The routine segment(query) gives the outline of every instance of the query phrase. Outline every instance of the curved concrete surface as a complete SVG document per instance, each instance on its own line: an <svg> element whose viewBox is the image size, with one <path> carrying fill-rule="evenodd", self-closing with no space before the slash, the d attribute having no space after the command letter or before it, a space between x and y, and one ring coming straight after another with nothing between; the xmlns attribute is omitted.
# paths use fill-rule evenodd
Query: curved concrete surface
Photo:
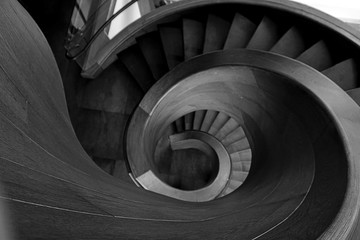
<svg viewBox="0 0 360 240"><path fill-rule="evenodd" d="M181 190L170 186L163 182L150 170L135 179L145 188L145 189L171 197L185 201L200 202L209 201L215 199L220 194L227 184L231 170L231 166L230 157L223 145L215 138L205 133L197 131L188 131L186 132L170 136L170 140L173 150L192 148L203 149L204 152L214 151L216 153L219 163L218 171L214 180L209 185L197 190L187 191Z"/></svg>
<svg viewBox="0 0 360 240"><path fill-rule="evenodd" d="M0 174L4 192L0 196L9 209L9 219L19 239L120 239L201 239L206 238L249 239L256 238L271 239L277 236L284 239L287 234L300 238L345 239L356 239L359 232L359 163L360 109L347 94L317 71L300 63L280 56L257 52L245 53L240 51L209 54L212 60L215 56L223 66L236 61L254 74L265 96L254 96L268 104L266 110L251 101L251 96L243 97L252 107L241 107L243 121L253 141L255 171L249 177L249 181L234 193L221 199L204 203L192 203L180 201L149 192L113 178L102 172L87 155L76 138L68 116L61 79L53 56L43 36L31 18L15 0L0 1L0 92L0 153ZM192 60L168 74L165 78L179 80L185 79L196 62L198 75L217 67L209 58ZM159 98L141 104L137 120L141 121L148 118L152 108ZM278 123L276 113L283 113L276 108L279 100L284 101L288 116ZM289 90L288 94L272 97L284 86ZM148 124L158 128L158 123L152 120L157 116L151 116ZM284 142L278 148L273 139ZM235 113L229 107L228 112L236 118ZM134 132L141 139L143 131ZM302 181L295 181L292 176L297 176ZM153 132L153 127L148 127L146 131ZM176 111L171 118L176 119ZM261 122L262 117L269 120Z"/></svg>
<svg viewBox="0 0 360 240"><path fill-rule="evenodd" d="M347 209L335 209L343 200L348 179L346 158L351 158L341 146L340 142L348 137L336 137L337 128L341 129L341 121L336 123L336 116L331 116L341 104L330 107L328 101L339 94L333 92L337 86L315 70L301 63L276 55L263 52L244 50L232 50L213 53L196 58L178 66L154 85L142 101L134 116L129 128L129 133L133 132L137 134L128 134L128 150L130 163L135 175L140 174L144 166L152 166L147 160L154 150L156 139L160 138L169 124L179 117L195 109L212 108L223 111L238 121L243 122L253 143L254 152L264 154L253 158L257 168L245 184L235 193L239 198L239 204L250 204L256 202L262 206L265 214L265 203L259 200L265 197L276 202L286 199L289 205L283 208L274 207L279 212L281 208L282 214L271 216L274 218L279 217L279 221L272 228L283 222L280 218L285 219L293 215L293 211L301 209L302 204L314 201L310 196L320 189L326 189L331 180L329 178L326 183L319 180L332 173L333 184L339 186L336 191L327 192L322 196L333 211L329 211L324 215L319 215L318 221L323 221L316 227L325 229L339 211ZM332 153L319 152L325 142L333 146L325 151L332 151ZM332 167L328 168L325 163L328 159L327 155L332 156ZM256 215L249 210L243 212L243 218ZM310 215L324 213L324 209L319 207ZM351 102L356 112L358 108L348 96L343 101ZM321 97L327 98L327 102L321 103ZM295 199L293 194L299 197L298 201L290 202ZM311 221L307 217L302 221ZM265 220L262 224L270 224ZM330 109L321 111L324 107Z"/></svg>

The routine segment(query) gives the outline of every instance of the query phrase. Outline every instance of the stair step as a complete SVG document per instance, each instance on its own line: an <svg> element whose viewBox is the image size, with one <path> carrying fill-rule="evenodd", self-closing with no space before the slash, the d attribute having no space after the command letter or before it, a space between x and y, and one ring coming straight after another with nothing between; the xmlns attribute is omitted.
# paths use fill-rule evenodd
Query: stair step
<svg viewBox="0 0 360 240"><path fill-rule="evenodd" d="M210 14L209 13L206 27L203 52L205 53L221 49L223 49L228 33L230 27L230 23L226 20L220 17L216 16L212 14Z"/></svg>
<svg viewBox="0 0 360 240"><path fill-rule="evenodd" d="M169 125L166 129L166 130L163 135L164 136L169 136L175 134L176 134L176 125L174 121L173 123Z"/></svg>
<svg viewBox="0 0 360 240"><path fill-rule="evenodd" d="M236 190L239 186L241 186L243 182L231 179L228 183L226 187L218 197L219 198L227 195L231 193Z"/></svg>
<svg viewBox="0 0 360 240"><path fill-rule="evenodd" d="M230 179L231 177L230 181L233 180L244 182L248 175L248 172L240 171L232 171L231 175Z"/></svg>
<svg viewBox="0 0 360 240"><path fill-rule="evenodd" d="M228 188L234 191L235 190L240 186L242 185L243 181L239 181L234 179L230 179L232 180L229 180Z"/></svg>
<svg viewBox="0 0 360 240"><path fill-rule="evenodd" d="M277 42L271 49L270 51L276 53L292 58L296 58L297 57L303 52L306 50L306 44L303 33L295 26L289 29Z"/></svg>
<svg viewBox="0 0 360 240"><path fill-rule="evenodd" d="M169 69L173 68L180 63L184 61L184 54L183 37L182 28L164 26L160 26L159 29L160 34L164 51Z"/></svg>
<svg viewBox="0 0 360 240"><path fill-rule="evenodd" d="M224 49L226 49L245 48L255 31L257 26L251 21L249 19L238 13L235 14L235 15L228 34L226 41L224 45Z"/></svg>
<svg viewBox="0 0 360 240"><path fill-rule="evenodd" d="M221 194L216 197L219 198L220 198L225 196L224 192L226 190L223 190L223 192L219 193Z"/></svg>
<svg viewBox="0 0 360 240"><path fill-rule="evenodd" d="M217 111L209 110L207 110L202 123L201 126L200 130L204 132L208 132L218 113Z"/></svg>
<svg viewBox="0 0 360 240"><path fill-rule="evenodd" d="M232 189L228 187L224 190L224 191L221 196L225 196L233 192L235 190L233 189Z"/></svg>
<svg viewBox="0 0 360 240"><path fill-rule="evenodd" d="M235 119L231 118L230 118L218 132L215 136L215 137L221 141L228 135L232 132L239 127L239 125Z"/></svg>
<svg viewBox="0 0 360 240"><path fill-rule="evenodd" d="M243 128L239 126L238 128L237 128L225 137L222 141L222 142L224 146L228 146L235 142L236 142L242 139L246 138L245 132L244 132Z"/></svg>
<svg viewBox="0 0 360 240"><path fill-rule="evenodd" d="M235 152L240 152L240 151L248 149L250 147L247 138L243 138L229 145L225 145L227 150L229 154L231 154Z"/></svg>
<svg viewBox="0 0 360 240"><path fill-rule="evenodd" d="M278 40L281 37L280 32L279 24L276 23L266 16L264 16L253 35L248 44L246 48L250 49L263 50L269 50Z"/></svg>
<svg viewBox="0 0 360 240"><path fill-rule="evenodd" d="M230 118L227 114L220 112L219 112L209 130L208 133L212 135L216 135L217 133L224 125L229 119Z"/></svg>
<svg viewBox="0 0 360 240"><path fill-rule="evenodd" d="M183 21L183 33L184 55L184 59L186 60L192 57L202 54L203 50L203 46L205 33L205 28L202 22L196 20L184 18Z"/></svg>
<svg viewBox="0 0 360 240"><path fill-rule="evenodd" d="M348 59L346 60L341 62L321 72L333 81L343 89L345 90L349 90L357 87L358 85L359 73L359 67L360 67L354 59Z"/></svg>
<svg viewBox="0 0 360 240"><path fill-rule="evenodd" d="M235 161L237 162L232 162L232 169L235 171L240 171L249 172L251 165L251 161Z"/></svg>
<svg viewBox="0 0 360 240"><path fill-rule="evenodd" d="M151 32L144 35L136 39L141 50L147 63L149 66L155 80L156 80L160 79L163 75L167 73L169 69L168 68L164 51L161 41L161 37L157 31L153 32Z"/></svg>
<svg viewBox="0 0 360 240"><path fill-rule="evenodd" d="M176 130L177 133L180 133L184 131L185 129L185 121L184 117L182 117L178 118L175 122Z"/></svg>
<svg viewBox="0 0 360 240"><path fill-rule="evenodd" d="M139 45L135 45L130 47L124 51L118 54L118 56L120 60L128 70L137 82L144 92L147 92L150 87L155 83L155 79L154 79L151 71L147 63L138 46ZM138 70L141 69L141 71Z"/></svg>
<svg viewBox="0 0 360 240"><path fill-rule="evenodd" d="M301 54L297 59L298 60L318 70L318 71L322 71L332 66L333 64L331 55L329 50L326 44L323 40L320 40L308 49Z"/></svg>
<svg viewBox="0 0 360 240"><path fill-rule="evenodd" d="M360 107L360 88L353 88L355 89L348 90L347 93Z"/></svg>
<svg viewBox="0 0 360 240"><path fill-rule="evenodd" d="M185 115L185 117L184 122L185 120L185 130L189 130L193 129L193 124L195 112L192 112Z"/></svg>
<svg viewBox="0 0 360 240"><path fill-rule="evenodd" d="M251 162L252 156L252 152L250 148L230 154L231 162L234 164L240 162Z"/></svg>
<svg viewBox="0 0 360 240"><path fill-rule="evenodd" d="M206 113L206 110L199 110L195 112L194 120L193 125L193 130L200 130L201 126L202 123Z"/></svg>

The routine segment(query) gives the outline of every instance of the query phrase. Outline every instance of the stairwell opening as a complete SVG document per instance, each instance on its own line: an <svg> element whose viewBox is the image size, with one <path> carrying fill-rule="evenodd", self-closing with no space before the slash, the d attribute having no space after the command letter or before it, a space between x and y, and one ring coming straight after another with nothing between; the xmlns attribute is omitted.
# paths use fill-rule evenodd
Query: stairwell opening
<svg viewBox="0 0 360 240"><path fill-rule="evenodd" d="M169 139L171 135L167 135L161 138L160 138L157 144L154 157L157 175L162 181L171 186L183 190L194 190L204 188L214 181L219 171L219 160L214 150L207 144L201 141L197 142L193 140L193 142L189 142L189 144L181 146L175 149L171 146L174 146Z"/></svg>
<svg viewBox="0 0 360 240"><path fill-rule="evenodd" d="M319 176L333 171L327 168L315 170L315 162L321 166L324 155L318 151L321 144L316 141L317 138L337 139L330 118L320 105L314 102L314 98L300 87L289 80L289 76L279 74L256 67L231 65L232 58L246 59L247 52L250 59L256 59L252 52L240 51L235 54L213 53L189 61L174 69L151 88L139 106L130 124L131 134L127 139L130 164L135 176L148 190L186 201L207 201L222 197L233 197L246 204L255 204L263 198L278 202L285 201L288 213L294 210L305 198L312 187L318 188L319 181L313 186L316 171ZM158 176L154 151L158 141L165 135L178 134L181 130L185 132L194 130L214 135L219 139L229 155L231 169L237 165L230 159L236 155L244 157L246 151L250 152L245 160L252 160L245 176L232 170L225 180L225 184L220 192L210 196L205 200L197 196L190 199L184 199L176 193L159 188L156 181L152 181L150 177ZM242 135L246 141L236 144L230 140L226 141L219 136L216 125L221 122L222 128L231 118L240 128L232 128L233 137ZM206 61L207 58L216 59L227 64L218 66L205 66L196 70L190 70L192 66ZM338 164L338 180L346 184L345 166L341 160ZM331 204L335 205L342 201L343 192L339 191ZM136 153L130 150L135 139L137 143ZM198 115L201 120L200 127L194 126ZM332 148L342 156L341 146ZM153 176L147 174L149 169L153 171ZM263 53L259 52L257 57L261 58ZM140 163L139 159L148 159ZM236 180L242 183L236 186ZM314 123L313 118L318 119Z"/></svg>

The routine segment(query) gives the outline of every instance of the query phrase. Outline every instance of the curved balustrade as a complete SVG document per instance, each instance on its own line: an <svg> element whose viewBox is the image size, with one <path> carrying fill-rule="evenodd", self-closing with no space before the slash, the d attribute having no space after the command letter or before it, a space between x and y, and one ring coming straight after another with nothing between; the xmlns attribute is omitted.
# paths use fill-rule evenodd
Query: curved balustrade
<svg viewBox="0 0 360 240"><path fill-rule="evenodd" d="M188 191L181 190L171 187L164 183L150 170L135 179L145 188L145 189L181 200L199 202L208 201L212 200L219 195L226 185L230 174L231 165L229 156L226 150L220 142L213 137L205 133L201 132L188 131L186 132L170 136L170 142L173 150L186 149L191 148L200 149L204 152L211 154L211 151L215 151L219 162L219 168L215 179L207 186L198 190Z"/></svg>
<svg viewBox="0 0 360 240"><path fill-rule="evenodd" d="M160 77L147 93L134 113L127 134L127 147L131 169L136 177L153 168L156 174L156 165L152 158L159 139L166 135L169 127L181 117L198 110L198 117L204 109L210 110L208 116L213 118L217 112L222 112L216 123L223 122L225 114L242 126L252 151L250 172L244 184L230 194L212 201L198 203L182 201L141 189L132 184L116 179L101 171L88 156L76 137L69 119L60 75L49 47L35 23L15 0L0 1L1 42L0 47L0 132L0 174L3 188L0 198L9 210L9 221L19 239L79 239L83 238L102 239L168 239L222 239L357 239L360 227L358 223L360 194L359 181L360 107L333 80L346 90L350 85L334 73L339 65L354 70L352 61L337 62L320 72L329 61L319 63L307 57L316 50L327 54L321 41L307 47L297 60L277 54L245 49L231 49L208 53L181 63ZM229 3L236 1L189 1L168 6L158 11L159 17L172 15L177 7ZM305 16L314 11L301 11L300 5L294 4L295 9L290 8L290 4L273 1L256 1L255 6L280 8ZM327 18L322 20L317 12L313 18L330 25L353 44L359 45L359 37ZM241 129L231 120L226 129ZM227 151L235 150L235 145L228 145ZM110 53L109 48L104 50L105 55ZM145 67L137 76L147 71Z"/></svg>
<svg viewBox="0 0 360 240"><path fill-rule="evenodd" d="M76 59L80 56L85 53L94 42L113 21L117 17L125 11L135 3L140 0L132 0L127 3L120 9L114 13L108 18L103 23L99 24L100 17L101 15L105 16L109 15L110 7L110 0L106 1L102 2L99 6L84 24L80 29L74 29L69 32L68 38L65 47L67 51L67 57L72 59ZM96 27L97 24L100 27Z"/></svg>

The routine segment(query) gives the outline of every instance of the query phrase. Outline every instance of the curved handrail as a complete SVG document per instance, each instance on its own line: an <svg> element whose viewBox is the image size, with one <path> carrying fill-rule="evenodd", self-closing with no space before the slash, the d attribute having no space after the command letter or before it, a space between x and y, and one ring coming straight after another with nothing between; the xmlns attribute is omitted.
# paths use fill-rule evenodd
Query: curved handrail
<svg viewBox="0 0 360 240"><path fill-rule="evenodd" d="M141 187L141 186L133 175L128 159L126 138L128 133L128 128L131 122L132 117L134 114L136 110L136 108L133 108L131 113L129 115L124 128L124 133L122 137L122 144L123 154L122 156L124 160L126 168L126 170L131 179L135 184L136 186ZM139 103L136 104L136 105L137 106Z"/></svg>
<svg viewBox="0 0 360 240"><path fill-rule="evenodd" d="M90 16L86 19L80 5L79 6L78 2L75 3L75 7L79 12L80 16L84 22L84 25L79 28L77 28L71 24L68 30L68 34L65 43L65 49L68 49L72 47L70 46L74 39L80 39L85 38L84 33L92 30L92 29L97 18L99 13L104 6L111 0L104 0ZM107 6L105 11L109 10ZM76 47L76 43L75 46L73 47Z"/></svg>
<svg viewBox="0 0 360 240"><path fill-rule="evenodd" d="M85 35L83 30L81 30L76 33L77 35L73 37L74 38L67 40L70 42L75 40L73 39L78 39L77 41L78 43L73 44L73 48L70 43L65 47L67 51L66 56L70 59L75 60L80 56L86 52L92 44L105 29L110 25L113 20L123 12L129 8L133 4L140 0L132 0L129 2L120 9L115 13L99 27L99 29L91 36L89 40L84 47L74 54L70 52L80 47L79 43L80 42L86 37L81 37ZM85 25L85 27L86 31L91 30L92 24L91 26ZM95 19L96 13L93 14L93 15ZM102 5L103 6L104 2Z"/></svg>
<svg viewBox="0 0 360 240"><path fill-rule="evenodd" d="M172 187L163 182L155 175L151 169L135 179L146 189L154 192L185 201L200 202L209 201L215 199L221 192L227 184L231 170L231 164L230 157L225 148L216 138L206 133L199 131L187 131L185 132L169 136L170 140L171 146L177 149L189 148L188 143L193 143L191 148L203 148L212 150L216 153L219 163L219 170L214 180L209 185L197 190L183 190ZM194 140L197 144L194 144Z"/></svg>

